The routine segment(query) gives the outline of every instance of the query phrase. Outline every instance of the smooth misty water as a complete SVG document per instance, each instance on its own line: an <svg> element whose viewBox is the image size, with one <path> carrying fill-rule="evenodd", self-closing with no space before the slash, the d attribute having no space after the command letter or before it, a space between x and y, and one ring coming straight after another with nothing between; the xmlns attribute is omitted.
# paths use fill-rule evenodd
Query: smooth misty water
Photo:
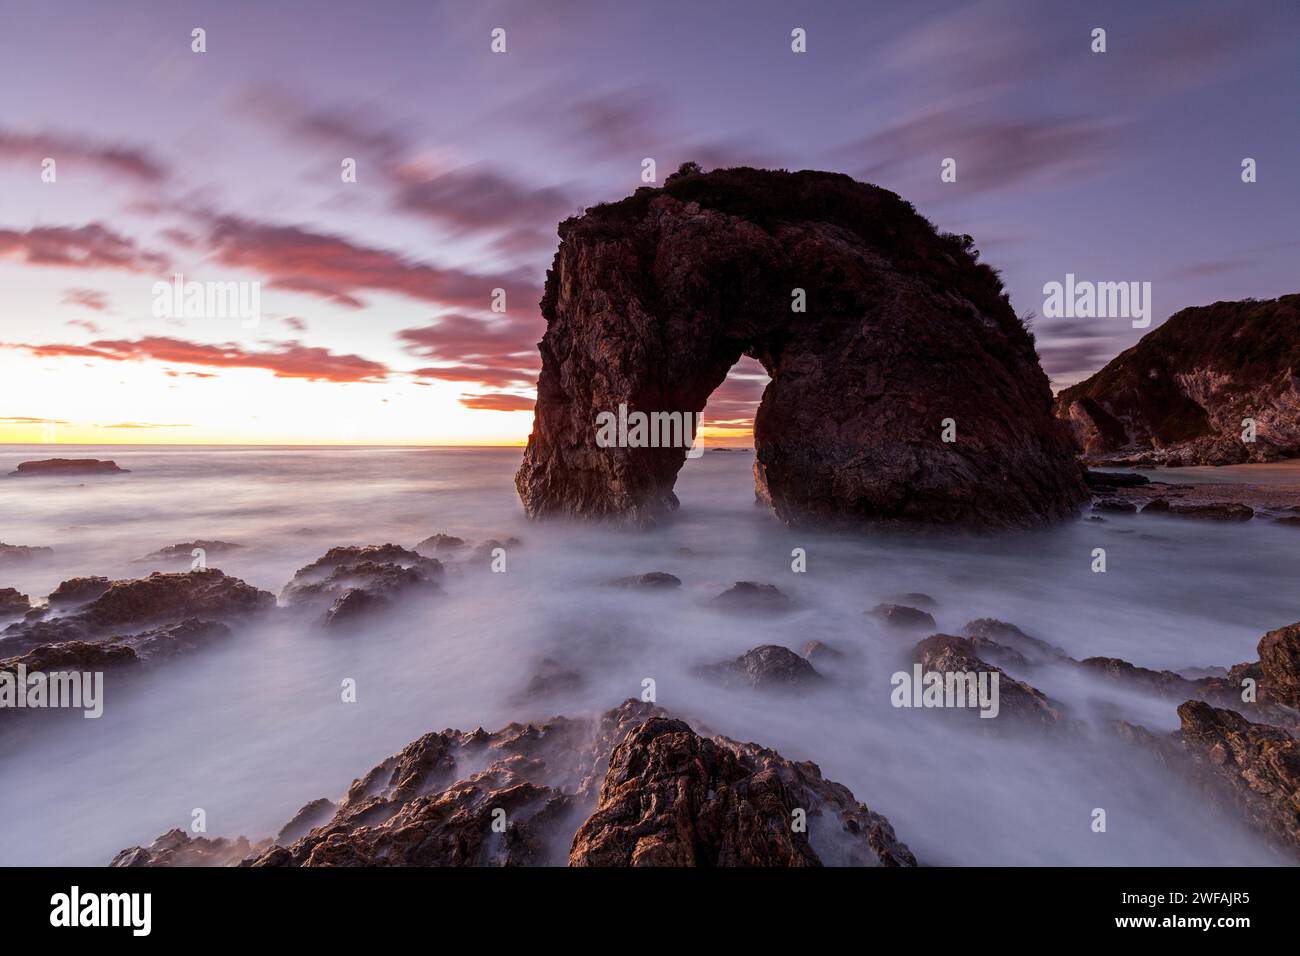
<svg viewBox="0 0 1300 956"><path fill-rule="evenodd" d="M890 820L923 862L959 864L1242 864L1276 862L1253 836L1213 811L1099 726L1108 708L1160 731L1176 728L1175 702L1145 697L1064 669L1035 673L1032 682L1093 724L1089 735L1050 743L990 740L935 712L892 709L889 679L917 637L885 632L862 612L895 592L923 590L939 599L938 626L951 633L981 615L1008 620L1078 656L1118 656L1149 667L1176 669L1250 661L1262 632L1300 619L1296 582L1297 530L1261 521L1233 526L1137 515L1000 538L831 536L787 529L753 503L750 452L711 453L686 464L677 488L684 507L672 526L648 534L527 523L512 487L519 450L190 448L57 448L59 454L113 458L132 474L90 479L0 479L0 541L56 548L48 562L0 565L0 585L40 596L74 575L139 576L155 568L133 559L166 545L201 538L239 542L249 549L208 563L273 592L331 545L394 542L409 546L438 530L471 539L519 535L503 575L473 565L450 577L437 608L332 638L274 616L225 644L168 664L108 700L103 719L42 721L0 755L0 864L104 864L117 850L189 823L193 807L206 810L209 835L269 836L311 798L340 796L353 779L423 732L598 711L640 693L643 677L656 679L659 704L711 730L776 748L792 759L810 759ZM692 668L768 642L798 648L812 638L861 652L826 690L793 699L719 688L692 675ZM708 600L736 580L774 582L799 602L791 615L736 619L710 610ZM516 696L543 656L570 663L589 678L582 691L520 704ZM679 593L636 594L597 586L611 576L654 570L674 572L685 582ZM0 470L56 452L50 446L6 446L0 454ZM1107 549L1109 573L1089 572L1095 547ZM808 573L790 572L793 547L807 549ZM358 703L340 703L343 678L357 680ZM1089 830L1095 806L1108 812L1107 834Z"/></svg>

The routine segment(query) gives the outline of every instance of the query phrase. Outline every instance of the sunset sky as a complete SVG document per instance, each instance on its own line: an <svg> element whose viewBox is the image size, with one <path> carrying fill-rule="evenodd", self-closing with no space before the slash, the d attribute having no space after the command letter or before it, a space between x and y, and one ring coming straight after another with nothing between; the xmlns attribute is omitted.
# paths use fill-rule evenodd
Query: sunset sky
<svg viewBox="0 0 1300 956"><path fill-rule="evenodd" d="M1232 3L740 3L474 2L0 2L0 442L114 442L514 444L527 440L543 325L536 306L561 219L637 188L643 157L655 157L661 179L682 162L839 170L899 192L942 230L973 234L985 260L1002 271L1017 312L1042 312L1042 284L1065 278L1151 281L1156 324L1186 305L1297 292L1300 129L1296 109L1300 8L1293 1ZM1082 379L1141 336L1127 321L1035 320L1041 359L1057 388ZM248 329L236 318L154 317L153 285L178 273L188 280L261 282L261 323ZM709 404L713 439L744 440L765 376L743 363ZM958 182L939 182L940 159L957 158ZM790 52L791 28L807 29L808 53ZM1242 157L1257 159L1258 183L1241 183ZM1089 51L1092 28L1107 29L1108 52ZM492 28L507 30L507 53L490 52ZM489 311L493 288L506 289L506 313ZM357 183L341 182L340 162L356 159ZM206 29L207 53L191 52L193 28ZM41 181L44 158L56 160L56 182Z"/></svg>

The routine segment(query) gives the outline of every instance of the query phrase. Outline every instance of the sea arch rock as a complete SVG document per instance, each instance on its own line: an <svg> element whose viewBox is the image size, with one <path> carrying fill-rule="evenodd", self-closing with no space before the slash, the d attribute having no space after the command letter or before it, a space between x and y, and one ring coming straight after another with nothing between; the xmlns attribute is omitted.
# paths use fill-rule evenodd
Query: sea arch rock
<svg viewBox="0 0 1300 956"><path fill-rule="evenodd" d="M771 376L755 419L755 491L786 523L963 524L988 528L1029 526L1073 515L1086 494L1071 437L1052 415L1051 394L1029 333L1014 313L995 271L977 262L971 238L940 234L896 194L837 173L727 169L705 173L689 163L663 184L565 221L542 301L546 323L534 427L515 483L529 515L615 520L640 526L652 525L679 505L672 488L686 455L680 447L600 447L596 417L625 405L630 411L698 413L742 354L759 360ZM954 420L956 442L943 442L944 419ZM795 289L805 290L806 312L794 311Z"/></svg>

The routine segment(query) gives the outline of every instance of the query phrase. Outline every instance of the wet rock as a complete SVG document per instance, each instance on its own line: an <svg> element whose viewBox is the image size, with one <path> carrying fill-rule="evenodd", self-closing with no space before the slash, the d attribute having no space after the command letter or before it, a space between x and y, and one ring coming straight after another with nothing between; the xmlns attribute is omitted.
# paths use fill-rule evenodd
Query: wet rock
<svg viewBox="0 0 1300 956"><path fill-rule="evenodd" d="M1103 493L1112 491L1118 488L1127 488L1144 486L1150 484L1150 479L1146 476L1134 473L1108 472L1085 470L1084 479L1089 489L1096 493Z"/></svg>
<svg viewBox="0 0 1300 956"><path fill-rule="evenodd" d="M705 739L680 720L652 716L627 736L613 751L595 810L575 834L568 861L574 866L670 866L679 867L758 866L803 867L823 864L913 866L916 861L885 818L856 802L846 787L824 780L815 764L789 762L774 751L721 738ZM791 825L800 810L807 819L807 833Z"/></svg>
<svg viewBox="0 0 1300 956"><path fill-rule="evenodd" d="M1064 650L1041 639L1029 635L1015 625L992 618L982 618L968 622L962 632L973 640L977 652L983 653L986 648L1008 648L1018 653L1030 664L1036 666L1054 660L1065 661L1071 660Z"/></svg>
<svg viewBox="0 0 1300 956"><path fill-rule="evenodd" d="M20 463L15 471L9 473L10 476L24 477L48 475L91 475L125 473L130 470L119 468L112 460L51 458L53 459L37 460Z"/></svg>
<svg viewBox="0 0 1300 956"><path fill-rule="evenodd" d="M0 592L0 618L23 616L31 610L30 602L27 596L22 594L13 588L2 588Z"/></svg>
<svg viewBox="0 0 1300 956"><path fill-rule="evenodd" d="M802 654L814 668L828 669L840 665L846 657L845 653L841 650L820 640L813 640L806 643L802 649Z"/></svg>
<svg viewBox="0 0 1300 956"><path fill-rule="evenodd" d="M938 602L931 595L921 592L907 592L890 596L886 601L891 604L903 605L914 608L932 610L938 608Z"/></svg>
<svg viewBox="0 0 1300 956"><path fill-rule="evenodd" d="M942 235L894 193L831 173L734 169L682 175L564 222L541 306L546 323L534 426L515 485L530 518L557 516L649 527L677 508L674 483L685 458L684 442L655 442L653 447L601 447L593 421L620 408L696 416L742 354L754 355L772 376L755 419L756 496L787 523L1028 526L1074 516L1086 493L1066 428L1051 418L1051 392L1027 331L1017 319L993 270L976 262L969 237ZM939 442L934 423L961 407L962 442ZM813 306L805 313L791 312L790 289L804 287Z"/></svg>
<svg viewBox="0 0 1300 956"><path fill-rule="evenodd" d="M1099 498L1093 501L1093 508L1098 511L1118 513L1134 513L1138 510L1135 503L1126 499L1112 498Z"/></svg>
<svg viewBox="0 0 1300 956"><path fill-rule="evenodd" d="M615 578L604 583L608 586L627 588L659 590L678 588L682 582L678 577L669 573L656 571L642 574Z"/></svg>
<svg viewBox="0 0 1300 956"><path fill-rule="evenodd" d="M244 549L242 545L216 540L197 540L190 542L171 545L149 554L138 560L145 561L190 561L193 557L192 551L199 549L205 553L205 557L229 553Z"/></svg>
<svg viewBox="0 0 1300 956"><path fill-rule="evenodd" d="M743 685L762 690L797 690L819 685L825 680L808 660L787 648L777 645L764 645L752 649L734 660L698 667L697 672L703 676L726 683Z"/></svg>
<svg viewBox="0 0 1300 956"><path fill-rule="evenodd" d="M112 583L107 577L99 576L73 578L61 582L47 598L50 607L61 609L80 606L91 602L108 590Z"/></svg>
<svg viewBox="0 0 1300 956"><path fill-rule="evenodd" d="M1234 711L1216 708L1201 701L1187 701L1178 708L1181 725L1181 738L1188 754L1199 770L1225 784L1232 801L1248 823L1300 859L1300 741L1280 728L1251 722Z"/></svg>
<svg viewBox="0 0 1300 956"><path fill-rule="evenodd" d="M0 563L24 563L34 559L47 557L53 554L53 549L48 547L11 545L0 542Z"/></svg>
<svg viewBox="0 0 1300 956"><path fill-rule="evenodd" d="M543 658L538 664L537 670L530 678L521 695L521 699L533 699L553 696L558 694L575 692L582 689L586 682L582 673L551 658Z"/></svg>
<svg viewBox="0 0 1300 956"><path fill-rule="evenodd" d="M438 580L443 574L443 566L437 559L429 558L394 544L376 546L331 548L323 557L299 570L282 591L282 599L290 607L325 608L321 621L326 626L340 626L391 608L399 599L418 595L431 596L441 592Z"/></svg>
<svg viewBox="0 0 1300 956"><path fill-rule="evenodd" d="M1078 662L1080 666L1097 674L1141 685L1147 689L1163 695L1185 698L1200 692L1201 688L1195 681L1189 680L1174 672L1165 670L1157 671L1135 665L1122 659L1103 657L1089 657Z"/></svg>
<svg viewBox="0 0 1300 956"><path fill-rule="evenodd" d="M521 545L522 541L515 537L508 537L504 541L493 538L486 540L476 547L473 552L474 557L481 560L489 560L494 556L493 552L499 549L507 550Z"/></svg>
<svg viewBox="0 0 1300 956"><path fill-rule="evenodd" d="M23 665L28 672L91 672L136 665L140 658L132 648L118 644L72 641L39 646L20 656L0 660L0 671L16 672L17 665Z"/></svg>
<svg viewBox="0 0 1300 956"><path fill-rule="evenodd" d="M140 633L108 639L110 644L131 649L142 660L150 663L193 652L231 637L233 632L224 622L189 619L151 629Z"/></svg>
<svg viewBox="0 0 1300 956"><path fill-rule="evenodd" d="M319 798L303 806L287 824L277 833L274 842L281 847L292 843L306 835L313 829L329 821L337 811L337 806L331 801L325 798Z"/></svg>
<svg viewBox="0 0 1300 956"><path fill-rule="evenodd" d="M1266 691L1269 699L1300 710L1300 622L1268 632L1262 637L1258 645L1259 663L1263 687Z"/></svg>
<svg viewBox="0 0 1300 956"><path fill-rule="evenodd" d="M1057 729L1065 724L1063 709L1034 687L1012 677L1003 670L980 658L973 639L937 633L921 641L914 648L912 658L926 671L934 671L946 674L992 672L998 673L998 715L994 718L980 718L979 724L1004 726L1008 724L1046 729ZM977 714L978 710L969 707L961 709L966 713Z"/></svg>
<svg viewBox="0 0 1300 956"><path fill-rule="evenodd" d="M906 629L934 629L937 625L932 615L917 608L903 605L883 603L876 605L868 614L891 628Z"/></svg>
<svg viewBox="0 0 1300 956"><path fill-rule="evenodd" d="M354 782L337 807L320 800L306 806L281 833L285 844L190 840L182 831L172 831L147 848L135 847L117 854L115 865L228 865L239 860L250 866L483 866L569 863L580 866L660 862L676 865L916 865L886 819L858 802L845 787L822 778L815 764L790 762L773 751L719 737L704 739L651 704L630 700L594 719L555 718L543 724L511 724L496 733L447 730L422 736ZM791 826L796 809L807 814L807 834ZM624 823L634 814L642 825Z"/></svg>
<svg viewBox="0 0 1300 956"><path fill-rule="evenodd" d="M110 867L191 867L234 866L249 855L262 850L270 841L252 844L243 836L232 840L222 838L192 837L183 830L173 829L154 840L149 847L133 847L119 852L110 863Z"/></svg>
<svg viewBox="0 0 1300 956"><path fill-rule="evenodd" d="M1157 513L1213 520L1244 521L1254 517L1254 510L1245 504L1220 502L1214 503L1194 503L1172 502L1164 498L1156 498L1148 503L1141 509L1142 513Z"/></svg>
<svg viewBox="0 0 1300 956"><path fill-rule="evenodd" d="M467 542L462 538L441 533L436 533L419 542L415 547L415 551L424 554L439 556L446 556L463 550L468 546Z"/></svg>
<svg viewBox="0 0 1300 956"><path fill-rule="evenodd" d="M743 613L763 613L782 612L792 609L793 603L790 598L773 585L748 581L740 581L714 599L714 606L729 611Z"/></svg>

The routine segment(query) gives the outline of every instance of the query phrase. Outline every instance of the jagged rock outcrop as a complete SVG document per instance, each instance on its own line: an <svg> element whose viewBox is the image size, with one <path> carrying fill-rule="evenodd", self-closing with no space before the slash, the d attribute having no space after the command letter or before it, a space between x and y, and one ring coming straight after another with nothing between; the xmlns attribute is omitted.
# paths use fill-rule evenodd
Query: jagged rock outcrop
<svg viewBox="0 0 1300 956"><path fill-rule="evenodd" d="M970 238L940 234L897 195L840 174L733 169L702 173L686 166L663 184L565 221L541 305L546 323L534 426L515 484L528 514L651 525L678 506L673 487L686 452L672 434L648 447L601 447L596 416L607 413L689 414L687 446L706 402L742 354L759 360L771 376L755 421L755 492L786 523L954 524L993 528L1034 525L1072 515L1086 495L1067 430L1051 416L1051 395L1030 335L1017 319L993 269L977 263ZM947 419L955 426L955 441L942 440Z"/></svg>
<svg viewBox="0 0 1300 956"><path fill-rule="evenodd" d="M12 623L0 633L0 654L18 654L47 643L117 639L132 636L140 642L151 636L143 632L169 624L187 624L187 628L166 635L152 634L153 639L181 638L191 642L208 640L215 632L201 628L204 622L220 621L264 612L275 606L275 597L215 568L171 573L155 572L145 578L111 581L103 588L103 578L84 578L63 582L50 597L59 596L58 604L72 609L64 615ZM100 592L92 600L85 599L96 590Z"/></svg>
<svg viewBox="0 0 1300 956"><path fill-rule="evenodd" d="M0 619L22 616L28 613L31 609L31 605L27 596L12 588L2 588L0 592Z"/></svg>
<svg viewBox="0 0 1300 956"><path fill-rule="evenodd" d="M642 723L613 750L596 809L575 834L568 861L575 866L818 866L823 864L913 866L915 859L885 818L856 802L846 787L824 780L814 764L789 762L774 751L721 738L703 738L680 720L657 716ZM808 826L795 825L802 818Z"/></svg>
<svg viewBox="0 0 1300 956"><path fill-rule="evenodd" d="M495 733L448 730L423 736L354 782L337 806L321 799L305 806L279 834L281 843L196 839L173 830L148 847L131 847L114 856L115 866L231 865L241 849L245 866L443 866L569 864L577 866L662 865L915 865L915 859L884 817L859 803L845 787L824 779L815 764L791 761L756 745L700 735L651 704L630 700L592 720L557 717L542 724L512 724Z"/></svg>
<svg viewBox="0 0 1300 956"><path fill-rule="evenodd" d="M1181 310L1087 380L1061 391L1055 402L1056 414L1069 422L1082 449L1091 462L1179 465L1213 465L1268 461L1300 455L1300 293L1264 301L1222 302ZM1255 442L1242 441L1244 418L1255 422Z"/></svg>
<svg viewBox="0 0 1300 956"><path fill-rule="evenodd" d="M312 608L322 612L321 623L327 626L341 625L388 609L400 598L416 595L434 596L442 591L438 582L444 571L441 562L394 544L335 547L311 564L299 569L282 591L282 597L288 606Z"/></svg>
<svg viewBox="0 0 1300 956"><path fill-rule="evenodd" d="M1227 794L1249 824L1271 837L1274 842L1300 858L1300 740L1278 727L1253 723L1235 711L1216 708L1201 701L1187 701L1178 708L1184 751L1203 774L1224 783Z"/></svg>
<svg viewBox="0 0 1300 956"><path fill-rule="evenodd" d="M26 562L35 559L48 557L53 554L53 548L37 546L12 545L0 542L0 563L11 563Z"/></svg>

